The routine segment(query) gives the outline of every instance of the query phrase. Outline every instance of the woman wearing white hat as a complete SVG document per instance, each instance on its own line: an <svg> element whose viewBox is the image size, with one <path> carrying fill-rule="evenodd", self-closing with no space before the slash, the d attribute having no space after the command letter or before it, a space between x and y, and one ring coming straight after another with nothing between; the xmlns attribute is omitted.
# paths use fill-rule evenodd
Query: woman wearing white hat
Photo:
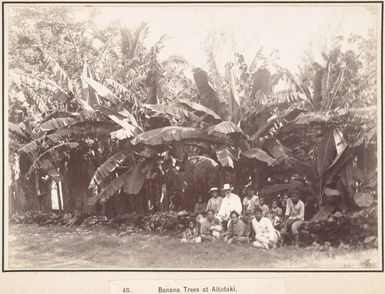
<svg viewBox="0 0 385 294"><path fill-rule="evenodd" d="M233 189L230 184L224 184L223 189L225 196L222 200L222 201L218 214L218 216L221 220L226 222L230 220L230 216L231 212L235 211L240 215L242 211L242 204L239 196L233 193L232 192L232 188Z"/></svg>

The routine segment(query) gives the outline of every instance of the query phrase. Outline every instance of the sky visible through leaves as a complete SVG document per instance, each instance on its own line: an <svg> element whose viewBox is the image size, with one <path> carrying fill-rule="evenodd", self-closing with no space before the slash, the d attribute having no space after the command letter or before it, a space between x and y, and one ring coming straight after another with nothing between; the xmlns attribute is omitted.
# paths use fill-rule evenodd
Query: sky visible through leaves
<svg viewBox="0 0 385 294"><path fill-rule="evenodd" d="M247 59L251 60L256 51L262 47L264 55L273 54L278 63L292 71L297 71L297 66L306 53L321 61L320 53L330 47L337 36L347 37L351 34L357 34L365 36L370 29L376 30L380 15L374 6L366 5L305 5L221 5L191 5L178 6L151 5L143 6L99 6L99 13L96 17L96 22L101 28L115 21L120 21L130 27L134 27L143 22L148 23L150 31L145 43L152 44L164 34L169 36L162 51L163 58L173 54L182 56L195 66L206 68L206 58L204 49L208 42L209 36L215 35L217 62L221 71L225 62L236 52L242 52ZM88 8L78 9L78 15L80 19L90 13Z"/></svg>

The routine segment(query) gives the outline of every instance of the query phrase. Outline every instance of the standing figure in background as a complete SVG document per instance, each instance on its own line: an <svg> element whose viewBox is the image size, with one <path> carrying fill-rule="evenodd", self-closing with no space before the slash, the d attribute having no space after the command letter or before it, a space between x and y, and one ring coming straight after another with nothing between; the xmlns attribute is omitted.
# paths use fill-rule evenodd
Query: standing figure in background
<svg viewBox="0 0 385 294"><path fill-rule="evenodd" d="M201 215L205 214L206 210L207 204L203 202L203 198L204 197L200 196L199 195L198 200L194 207L194 214L197 215L201 214Z"/></svg>
<svg viewBox="0 0 385 294"><path fill-rule="evenodd" d="M281 199L280 197L280 205L282 209L283 212L287 211L286 210L287 201L289 198L287 194L285 193L282 197Z"/></svg>
<svg viewBox="0 0 385 294"><path fill-rule="evenodd" d="M218 217L222 222L223 227L227 229L227 223L229 222L230 218L230 214L234 211L239 215L241 214L242 210L242 204L239 196L235 194L232 193L232 189L233 189L230 184L224 184L223 189L225 196L222 200L220 208L218 213Z"/></svg>
<svg viewBox="0 0 385 294"><path fill-rule="evenodd" d="M259 200L258 196L256 196L252 187L253 186L249 186L246 190L246 195L243 199L243 210L245 218L247 219L251 218L254 214L255 209L259 204Z"/></svg>
<svg viewBox="0 0 385 294"><path fill-rule="evenodd" d="M248 236L252 239L254 239L254 232L252 229L252 224L251 222L254 216L254 212L257 207L259 207L259 199L257 195L255 195L254 190L252 186L248 186L246 190L246 195L243 199L243 219L247 225L250 232L250 236Z"/></svg>
<svg viewBox="0 0 385 294"><path fill-rule="evenodd" d="M262 211L262 215L263 217L267 217L268 214L270 209L269 208L267 204L266 205L264 197L260 197L259 200L259 206Z"/></svg>
<svg viewBox="0 0 385 294"><path fill-rule="evenodd" d="M287 200L286 210L283 222L283 226L281 231L282 237L282 243L283 245L284 238L287 237L288 231L291 231L294 237L295 244L295 248L298 249L299 247L299 230L304 220L305 209L305 205L299 198L299 193L293 189L290 194L291 197Z"/></svg>
<svg viewBox="0 0 385 294"><path fill-rule="evenodd" d="M222 196L221 198L219 194L219 190L217 187L212 187L209 191L209 195L210 193L211 197L208 202L206 209L206 212L210 211L208 210L212 210L214 211L214 215L217 216L218 213L222 202Z"/></svg>

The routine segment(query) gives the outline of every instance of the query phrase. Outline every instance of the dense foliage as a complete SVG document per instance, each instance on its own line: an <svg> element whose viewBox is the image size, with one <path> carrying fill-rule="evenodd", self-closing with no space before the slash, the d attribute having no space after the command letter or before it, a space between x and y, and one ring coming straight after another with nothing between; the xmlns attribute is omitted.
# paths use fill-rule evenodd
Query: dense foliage
<svg viewBox="0 0 385 294"><path fill-rule="evenodd" d="M336 40L335 48L324 54L324 64L315 63L310 59L301 66L300 74L294 75L257 52L252 64L247 64L241 52L228 62L223 76L217 71L214 50L208 50L209 72L192 66L182 57L176 55L160 61L159 54L164 44L164 37L147 49L143 42L148 31L146 23L130 30L117 22L102 30L93 24L93 13L84 21L75 20L71 8L59 11L53 8L18 9L12 21L9 44L9 124L13 187L11 191L21 199L19 209L45 209L44 199L49 193L49 181L59 179L63 183L64 209L71 211L101 210L108 214L116 214L128 211L149 212L171 208L190 208L199 195L206 195L209 186L231 182L240 194L247 185L251 185L271 200L294 186L302 191L309 215L321 215L325 209L345 211L372 205L376 200L376 102L377 84L373 40L353 36L346 42L357 45L364 55L342 48L343 39ZM193 81L186 72L192 70Z"/></svg>

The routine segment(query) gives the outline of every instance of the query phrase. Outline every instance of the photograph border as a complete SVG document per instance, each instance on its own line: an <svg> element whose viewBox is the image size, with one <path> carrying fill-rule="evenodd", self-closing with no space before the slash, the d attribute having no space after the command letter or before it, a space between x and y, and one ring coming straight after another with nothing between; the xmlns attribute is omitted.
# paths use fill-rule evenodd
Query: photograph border
<svg viewBox="0 0 385 294"><path fill-rule="evenodd" d="M5 38L4 33L5 16L4 9L6 4L51 4L49 5L71 4L131 4L152 5L157 4L162 5L173 4L177 5L184 4L266 4L274 5L279 4L381 4L381 18L380 22L381 26L380 49L380 98L380 120L381 130L376 134L380 134L381 150L380 149L381 159L380 165L381 169L380 175L382 181L384 179L383 162L383 83L383 45L384 23L384 1L144 1L146 2L138 1L76 1L4 1L2 4L2 112L2 193L2 270L3 273L10 272L208 272L261 273L360 273L384 272L384 195L383 197L384 190L383 183L381 186L381 230L381 248L378 248L381 253L381 265L380 269L362 269L354 270L334 269L330 270L324 269L320 270L288 269L267 270L261 269L252 270L250 269L198 269L161 269L6 269L5 266L5 206L4 208L5 200L5 153L4 149L5 143L5 117L4 113L5 99L5 71L4 42Z"/></svg>

